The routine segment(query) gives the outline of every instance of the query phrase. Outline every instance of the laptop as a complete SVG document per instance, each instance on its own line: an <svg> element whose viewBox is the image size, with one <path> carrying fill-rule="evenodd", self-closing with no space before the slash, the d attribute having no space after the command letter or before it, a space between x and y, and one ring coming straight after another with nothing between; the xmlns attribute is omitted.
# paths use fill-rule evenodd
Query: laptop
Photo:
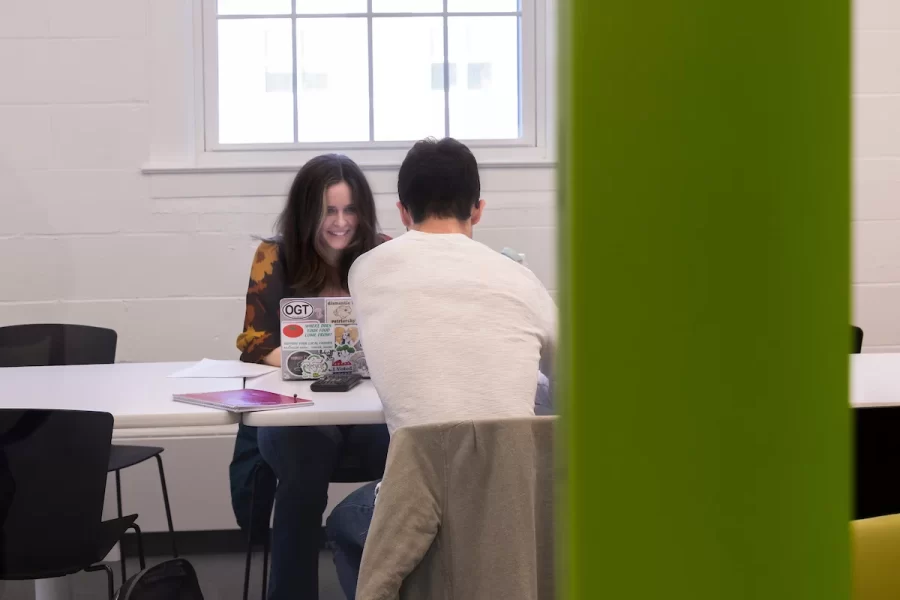
<svg viewBox="0 0 900 600"><path fill-rule="evenodd" d="M354 373L367 378L369 374L351 299L343 298L285 298L280 303L281 368L283 380L315 380L331 374L337 375Z"/></svg>

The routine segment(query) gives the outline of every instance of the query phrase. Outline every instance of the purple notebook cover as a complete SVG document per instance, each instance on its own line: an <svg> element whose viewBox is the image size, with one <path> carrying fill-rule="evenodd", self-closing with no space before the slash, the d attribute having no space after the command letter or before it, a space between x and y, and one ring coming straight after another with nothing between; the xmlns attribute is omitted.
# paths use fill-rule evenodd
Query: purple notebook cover
<svg viewBox="0 0 900 600"><path fill-rule="evenodd" d="M244 389L230 391L188 394L177 394L172 397L175 401L180 402L225 410L231 412L243 412L309 406L314 403L310 400L281 395L261 390Z"/></svg>

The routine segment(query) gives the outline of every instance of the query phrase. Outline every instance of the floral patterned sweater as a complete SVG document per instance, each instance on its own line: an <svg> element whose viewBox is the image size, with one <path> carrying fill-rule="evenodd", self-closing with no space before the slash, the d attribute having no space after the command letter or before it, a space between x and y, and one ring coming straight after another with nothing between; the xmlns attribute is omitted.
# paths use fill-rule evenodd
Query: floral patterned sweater
<svg viewBox="0 0 900 600"><path fill-rule="evenodd" d="M280 331L279 304L286 291L284 264L278 243L263 241L257 248L251 268L249 285L246 298L246 306L243 332L238 336L236 344L241 353L240 359L245 362L261 362L264 357L280 346Z"/></svg>

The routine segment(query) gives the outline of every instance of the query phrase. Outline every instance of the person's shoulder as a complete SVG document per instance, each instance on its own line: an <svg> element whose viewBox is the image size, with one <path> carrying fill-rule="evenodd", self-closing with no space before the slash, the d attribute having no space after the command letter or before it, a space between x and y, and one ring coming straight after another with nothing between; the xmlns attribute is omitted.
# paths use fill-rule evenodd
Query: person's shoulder
<svg viewBox="0 0 900 600"><path fill-rule="evenodd" d="M369 272L373 265L380 264L385 258L393 253L393 247L403 236L393 239L385 234L379 234L379 243L372 249L362 254L354 261L349 273L350 282L352 287L354 282L358 282L361 277L365 279L365 274Z"/></svg>
<svg viewBox="0 0 900 600"><path fill-rule="evenodd" d="M383 233L378 236L379 242L374 248L363 254L355 261L354 265L367 262L376 261L395 252L404 245L407 237L402 235L395 238Z"/></svg>
<svg viewBox="0 0 900 600"><path fill-rule="evenodd" d="M507 259L512 263L511 267L515 270L529 290L533 292L540 299L550 298L549 293L543 282L530 268L511 260Z"/></svg>
<svg viewBox="0 0 900 600"><path fill-rule="evenodd" d="M256 250L255 260L268 260L273 262L281 259L283 247L282 242L276 238L270 239L262 239L260 240Z"/></svg>
<svg viewBox="0 0 900 600"><path fill-rule="evenodd" d="M479 246L478 251L480 264L487 266L498 275L495 279L498 285L514 285L520 293L532 293L542 297L548 294L547 290L540 278L528 267L512 259L501 252L498 252L486 245L476 242L475 245Z"/></svg>
<svg viewBox="0 0 900 600"><path fill-rule="evenodd" d="M280 261L281 253L281 248L278 240L262 240L259 244L255 252L251 270L251 280L255 282L260 282L268 276L273 275L277 270L274 266Z"/></svg>
<svg viewBox="0 0 900 600"><path fill-rule="evenodd" d="M488 265L491 269L503 272L511 276L521 278L530 279L534 277L532 271L504 254L479 241L473 239L467 247L468 251L477 255L482 264Z"/></svg>

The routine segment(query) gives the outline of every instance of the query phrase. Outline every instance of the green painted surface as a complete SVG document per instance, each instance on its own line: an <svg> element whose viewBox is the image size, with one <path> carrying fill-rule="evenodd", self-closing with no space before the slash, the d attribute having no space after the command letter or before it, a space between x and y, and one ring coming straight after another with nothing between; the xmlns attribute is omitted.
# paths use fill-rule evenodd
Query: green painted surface
<svg viewBox="0 0 900 600"><path fill-rule="evenodd" d="M850 7L847 0L760 0L740 3L717 0L570 0L561 14L562 48L560 211L562 347L559 368L564 405L567 477L562 479L560 587L567 599L844 599L849 597L850 436L847 391L849 297L850 83Z"/></svg>

